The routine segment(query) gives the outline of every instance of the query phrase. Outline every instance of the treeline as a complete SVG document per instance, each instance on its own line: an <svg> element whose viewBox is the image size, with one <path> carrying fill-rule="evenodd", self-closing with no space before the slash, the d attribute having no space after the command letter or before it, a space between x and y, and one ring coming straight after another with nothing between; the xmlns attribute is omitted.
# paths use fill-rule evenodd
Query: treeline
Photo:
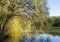
<svg viewBox="0 0 60 42"><path fill-rule="evenodd" d="M53 16L49 18L48 19L49 24L50 23L52 27L60 27L60 16Z"/></svg>

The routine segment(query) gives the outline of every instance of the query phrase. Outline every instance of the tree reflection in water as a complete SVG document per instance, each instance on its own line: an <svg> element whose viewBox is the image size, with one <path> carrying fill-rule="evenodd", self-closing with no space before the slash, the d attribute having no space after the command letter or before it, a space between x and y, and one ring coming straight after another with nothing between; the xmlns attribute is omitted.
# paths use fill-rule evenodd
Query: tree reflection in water
<svg viewBox="0 0 60 42"><path fill-rule="evenodd" d="M51 42L50 37L47 37L46 39L41 36L38 38L34 37L36 38L34 38L31 36L27 37L20 37L19 42Z"/></svg>

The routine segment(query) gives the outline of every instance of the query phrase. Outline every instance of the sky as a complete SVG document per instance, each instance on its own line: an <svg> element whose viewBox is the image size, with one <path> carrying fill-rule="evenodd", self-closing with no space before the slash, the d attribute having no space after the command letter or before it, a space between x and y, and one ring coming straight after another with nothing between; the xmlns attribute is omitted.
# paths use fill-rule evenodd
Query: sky
<svg viewBox="0 0 60 42"><path fill-rule="evenodd" d="M60 0L48 0L48 2L49 12L50 16L60 16Z"/></svg>

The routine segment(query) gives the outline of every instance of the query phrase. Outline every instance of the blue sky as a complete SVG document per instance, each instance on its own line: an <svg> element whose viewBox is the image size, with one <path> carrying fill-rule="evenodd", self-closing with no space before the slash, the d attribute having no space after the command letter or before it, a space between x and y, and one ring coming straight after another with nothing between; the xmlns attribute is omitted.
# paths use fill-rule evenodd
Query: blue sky
<svg viewBox="0 0 60 42"><path fill-rule="evenodd" d="M60 16L60 0L48 0L48 5L50 9L49 8L49 12L50 16Z"/></svg>

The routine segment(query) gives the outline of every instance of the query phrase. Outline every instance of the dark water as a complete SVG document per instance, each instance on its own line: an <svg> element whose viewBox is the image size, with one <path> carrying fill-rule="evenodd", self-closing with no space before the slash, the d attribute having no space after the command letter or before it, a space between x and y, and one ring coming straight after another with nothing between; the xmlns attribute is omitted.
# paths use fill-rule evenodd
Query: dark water
<svg viewBox="0 0 60 42"><path fill-rule="evenodd" d="M55 36L47 34L37 34L36 33L35 38L32 38L31 34L29 37L20 37L19 42L60 42L60 36Z"/></svg>

